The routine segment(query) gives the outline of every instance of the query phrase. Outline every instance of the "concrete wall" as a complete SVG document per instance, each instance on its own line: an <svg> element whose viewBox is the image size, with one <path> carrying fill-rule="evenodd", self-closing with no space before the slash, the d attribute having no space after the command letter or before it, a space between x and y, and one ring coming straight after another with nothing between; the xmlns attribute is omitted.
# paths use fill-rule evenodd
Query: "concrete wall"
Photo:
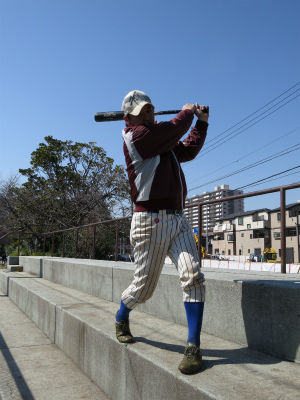
<svg viewBox="0 0 300 400"><path fill-rule="evenodd" d="M42 271L43 261L45 257L24 256L23 256L19 256L19 265L23 266L23 270L31 274L38 275L36 276L40 276L42 275Z"/></svg>
<svg viewBox="0 0 300 400"><path fill-rule="evenodd" d="M247 344L251 348L262 351L289 360L300 360L300 276L296 274L284 276L280 274L265 273L209 271L204 269L206 276L206 301L203 325L203 331L241 344ZM45 279L58 283L113 302L119 303L121 294L131 281L133 274L133 264L109 261L43 258L43 275ZM186 320L182 297L182 293L175 267L165 267L159 280L158 285L153 297L146 303L138 306L139 310L176 323L186 324ZM25 272L31 272L39 266L39 259L34 260L30 257L22 257L19 262L23 264Z"/></svg>

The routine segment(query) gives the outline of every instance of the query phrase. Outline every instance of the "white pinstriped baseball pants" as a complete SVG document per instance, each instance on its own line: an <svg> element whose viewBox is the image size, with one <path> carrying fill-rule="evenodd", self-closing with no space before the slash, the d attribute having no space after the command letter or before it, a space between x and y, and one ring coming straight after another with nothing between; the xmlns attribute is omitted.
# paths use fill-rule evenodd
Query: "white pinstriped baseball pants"
<svg viewBox="0 0 300 400"><path fill-rule="evenodd" d="M132 283L129 286L123 293L121 298L126 307L133 309L138 303L142 303L148 300L152 295L157 285L159 277L167 255L171 258L178 272L183 292L183 302L204 302L205 296L204 276L200 269L200 266L197 247L189 223L184 215L167 214L165 210L162 210L158 213L148 212L137 212L133 214L130 236L131 243L134 248L134 255L136 267Z"/></svg>

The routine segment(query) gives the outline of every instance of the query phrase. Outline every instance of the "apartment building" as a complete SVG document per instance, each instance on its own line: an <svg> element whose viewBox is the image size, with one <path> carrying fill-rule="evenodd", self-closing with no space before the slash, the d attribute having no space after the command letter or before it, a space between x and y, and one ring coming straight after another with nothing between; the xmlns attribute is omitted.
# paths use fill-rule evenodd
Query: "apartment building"
<svg viewBox="0 0 300 400"><path fill-rule="evenodd" d="M213 227L212 253L224 255L228 256L233 255L249 256L251 254L262 255L265 248L274 248L277 254L277 259L281 260L281 251L280 222L281 218L280 207L272 210L265 208L231 215L220 221ZM287 263L293 263L300 262L300 201L286 206L286 259Z"/></svg>
<svg viewBox="0 0 300 400"><path fill-rule="evenodd" d="M221 223L217 223L213 229L213 237L211 241L212 243L212 254L231 255L235 255L236 253L235 227L232 219L225 219Z"/></svg>
<svg viewBox="0 0 300 400"><path fill-rule="evenodd" d="M260 210L250 211L235 218L234 222L236 229L236 243L237 255L242 255L247 256L251 254L262 255L265 248L269 248L271 244L270 235L270 226L269 209L258 209Z"/></svg>
<svg viewBox="0 0 300 400"><path fill-rule="evenodd" d="M300 215L300 201L286 206L286 259L287 263L300 262L299 239ZM270 214L272 231L271 238L271 245L275 250L279 259L281 258L281 248L280 223L281 217L280 208L272 210Z"/></svg>
<svg viewBox="0 0 300 400"><path fill-rule="evenodd" d="M227 201L210 205L204 206L202 208L202 218L203 230L212 231L217 221L224 219L230 215L244 211L244 199L237 199L235 200ZM229 185L223 184L225 185L217 186L215 187L213 192L205 192L201 195L196 195L190 198L186 199L186 206L189 206L195 204L195 206L190 208L186 208L184 212L193 229L198 227L198 210L197 203L202 202L219 199L244 193L240 190L230 190Z"/></svg>
<svg viewBox="0 0 300 400"><path fill-rule="evenodd" d="M269 214L271 210L267 209L260 209L234 214L215 225L214 229L213 246L213 254L229 255L238 255L247 256L254 253L258 255L262 254L265 248L270 247L271 242L270 235L270 221Z"/></svg>

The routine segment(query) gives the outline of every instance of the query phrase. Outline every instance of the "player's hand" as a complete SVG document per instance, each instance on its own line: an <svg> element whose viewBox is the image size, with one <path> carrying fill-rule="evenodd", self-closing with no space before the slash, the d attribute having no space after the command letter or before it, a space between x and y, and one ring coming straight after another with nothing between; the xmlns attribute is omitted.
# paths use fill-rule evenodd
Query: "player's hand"
<svg viewBox="0 0 300 400"><path fill-rule="evenodd" d="M209 115L208 113L203 113L205 112L201 111L207 107L203 105L198 106L200 105L197 103L196 102L195 109L195 114L198 118L199 120L207 122L208 121Z"/></svg>
<svg viewBox="0 0 300 400"><path fill-rule="evenodd" d="M196 108L195 104L185 104L182 108L182 110L184 110L188 109L192 111L194 114L196 110Z"/></svg>

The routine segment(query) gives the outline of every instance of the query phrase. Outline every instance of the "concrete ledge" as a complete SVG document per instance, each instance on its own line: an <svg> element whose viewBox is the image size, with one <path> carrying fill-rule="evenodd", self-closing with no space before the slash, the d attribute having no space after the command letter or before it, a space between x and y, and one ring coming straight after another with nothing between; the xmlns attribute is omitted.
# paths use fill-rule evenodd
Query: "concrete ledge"
<svg viewBox="0 0 300 400"><path fill-rule="evenodd" d="M136 339L136 344L124 346L118 343L114 336L114 315L117 308L116 304L83 293L42 279L12 279L10 281L10 292L12 300L46 332L50 335L52 340L113 400L141 400L166 399L183 400L214 399L249 400L254 398L258 400L274 400L280 398L298 398L300 387L299 379L300 365L283 361L242 347L230 342L206 334L202 334L202 346L204 358L204 371L194 376L184 376L179 373L177 366L182 357L187 331L186 327L137 311L132 312L131 327Z"/></svg>
<svg viewBox="0 0 300 400"><path fill-rule="evenodd" d="M29 277L33 278L36 276L27 273L15 271L11 271L8 269L3 269L5 270L0 270L0 290L4 295L8 295L9 287L9 280L12 278L31 278Z"/></svg>
<svg viewBox="0 0 300 400"><path fill-rule="evenodd" d="M45 279L72 288L79 290L91 295L111 301L113 297L113 269L112 264L116 263L109 262L108 267L101 267L101 262L97 262L96 260L56 259L43 259L43 275Z"/></svg>
<svg viewBox="0 0 300 400"><path fill-rule="evenodd" d="M19 263L22 267L23 265L23 270L28 273L41 277L42 277L43 273L42 271L43 265L43 261L45 257L24 256L19 256Z"/></svg>
<svg viewBox="0 0 300 400"><path fill-rule="evenodd" d="M223 271L202 268L206 276L206 301L203 324L203 331L214 335L284 359L300 362L300 276L296 274L282 275L270 273L245 272L228 270ZM94 260L66 259L54 259L44 258L43 263L43 274L46 279L119 304L121 294L131 281L134 267L132 263L128 263ZM185 312L182 301L182 293L177 273L174 267L164 267L153 297L147 302L138 306L137 310L177 323L185 325L186 320ZM24 261L24 270L31 271L39 265L40 260L31 260L33 257L22 257Z"/></svg>
<svg viewBox="0 0 300 400"><path fill-rule="evenodd" d="M48 339L22 311L18 309L8 297L0 297L0 367L0 399L6 400L109 400L97 386L54 344Z"/></svg>

